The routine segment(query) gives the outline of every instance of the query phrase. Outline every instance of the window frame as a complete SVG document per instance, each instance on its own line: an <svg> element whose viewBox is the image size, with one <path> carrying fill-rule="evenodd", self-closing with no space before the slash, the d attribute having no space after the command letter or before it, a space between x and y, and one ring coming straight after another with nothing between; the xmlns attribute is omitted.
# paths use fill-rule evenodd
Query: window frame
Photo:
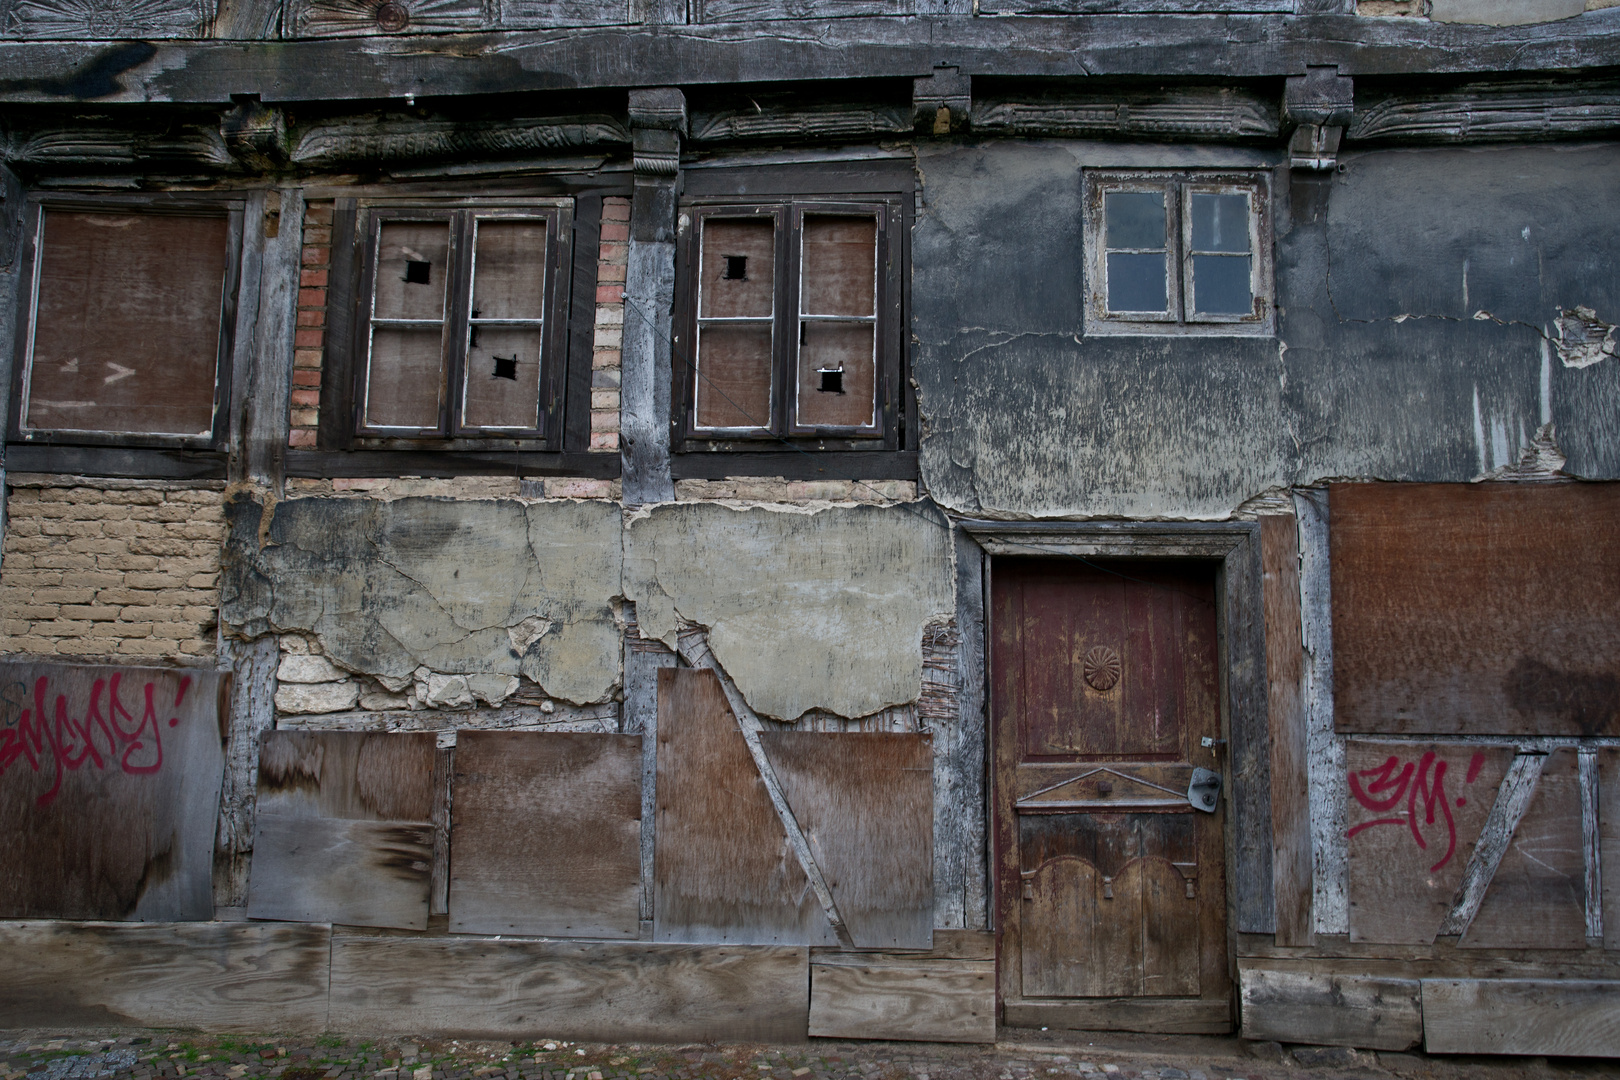
<svg viewBox="0 0 1620 1080"><path fill-rule="evenodd" d="M1262 169L1088 169L1083 170L1084 263L1085 281L1084 328L1087 335L1210 336L1272 336L1275 331L1275 284L1270 174ZM1125 250L1105 248L1104 196L1119 192L1160 192L1165 195L1166 241L1166 312L1113 311L1108 306L1107 253ZM1199 312L1195 310L1191 205L1193 194L1243 194L1248 200L1249 212L1251 313L1243 314Z"/></svg>
<svg viewBox="0 0 1620 1080"><path fill-rule="evenodd" d="M230 437L230 407L242 278L246 199L242 197L184 193L145 195L92 194L75 192L30 193L25 202L22 277L15 334L11 402L8 412L7 441L19 445L45 446L225 451ZM146 214L171 217L222 216L226 222L225 274L222 280L211 427L207 434L113 432L24 426L30 393L43 261L40 245L46 213L50 210L102 214Z"/></svg>

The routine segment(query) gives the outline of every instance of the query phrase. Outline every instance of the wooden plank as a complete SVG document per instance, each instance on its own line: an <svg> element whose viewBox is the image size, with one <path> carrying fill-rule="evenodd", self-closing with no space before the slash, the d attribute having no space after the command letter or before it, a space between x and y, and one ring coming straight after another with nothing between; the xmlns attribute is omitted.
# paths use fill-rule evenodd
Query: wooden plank
<svg viewBox="0 0 1620 1080"><path fill-rule="evenodd" d="M962 529L953 530L956 561L957 628L959 640L957 681L958 689L956 747L948 764L955 786L943 785L936 773L936 801L951 799L941 812L955 814L959 823L957 829L936 828L936 879L963 882L962 925L970 930L988 927L991 857L988 845L990 803L986 791L987 714L986 619L986 562L982 548ZM939 904L942 916L955 906Z"/></svg>
<svg viewBox="0 0 1620 1080"><path fill-rule="evenodd" d="M1396 1051L1414 1048L1424 1036L1419 981L1414 979L1292 971L1240 965L1242 1036L1248 1039L1323 1045L1337 1045Z"/></svg>
<svg viewBox="0 0 1620 1080"><path fill-rule="evenodd" d="M1605 949L1620 950L1620 748L1606 747L1598 749L1598 799L1599 855L1601 878L1603 941Z"/></svg>
<svg viewBox="0 0 1620 1080"><path fill-rule="evenodd" d="M359 820L260 813L256 823L247 915L252 919L312 922L338 922L350 925L426 930L428 924L434 827L426 823Z"/></svg>
<svg viewBox="0 0 1620 1080"><path fill-rule="evenodd" d="M1313 873L1304 698L1304 661L1299 580L1299 540L1295 516L1290 514L1260 516L1270 741L1273 880L1277 944L1309 945L1315 936L1312 915Z"/></svg>
<svg viewBox="0 0 1620 1080"><path fill-rule="evenodd" d="M666 942L835 944L836 938L792 850L714 672L704 669L668 668L658 671L659 700L657 766L658 803L654 909L655 939Z"/></svg>
<svg viewBox="0 0 1620 1080"><path fill-rule="evenodd" d="M809 842L857 948L928 948L931 942L933 910L932 835L933 831L932 738L918 733L846 733L766 731L760 737L791 810Z"/></svg>
<svg viewBox="0 0 1620 1080"><path fill-rule="evenodd" d="M578 937L635 938L639 932L641 884L642 736L592 733L463 731L457 739L450 918L451 932Z"/></svg>
<svg viewBox="0 0 1620 1080"><path fill-rule="evenodd" d="M821 1037L976 1043L992 1043L995 1039L994 962L986 960L880 961L859 962L856 957L843 957L836 963L812 963L808 1034Z"/></svg>
<svg viewBox="0 0 1620 1080"><path fill-rule="evenodd" d="M1350 791L1346 832L1349 848L1349 929L1352 941L1392 943L1432 943L1450 912L1474 846L1487 819L1513 755L1512 747L1448 744L1421 744L1350 739L1345 748Z"/></svg>
<svg viewBox="0 0 1620 1080"><path fill-rule="evenodd" d="M1186 999L1120 998L1077 1001L1033 1001L1007 1002L1003 1009L1003 1023L1011 1027L1048 1027L1057 1029L1091 1031L1106 1030L1135 1031L1163 1034L1225 1034L1232 1031L1231 1006L1227 1000Z"/></svg>
<svg viewBox="0 0 1620 1080"><path fill-rule="evenodd" d="M855 951L820 947L811 949L811 963L865 962L875 957L892 959L901 962L935 959L995 960L995 934L989 931L936 928L933 932L932 946L925 950L887 951Z"/></svg>
<svg viewBox="0 0 1620 1080"><path fill-rule="evenodd" d="M1620 514L1620 484L1373 484L1332 486L1332 596L1336 730L1394 733L1557 735L1620 735L1620 622L1612 617L1620 598L1620 531L1611 526ZM1579 552L1578 571L1558 553Z"/></svg>
<svg viewBox="0 0 1620 1080"><path fill-rule="evenodd" d="M258 794L260 812L359 820L431 822L436 736L429 732L395 733L277 730L265 733L261 742Z"/></svg>
<svg viewBox="0 0 1620 1080"><path fill-rule="evenodd" d="M1620 998L1620 981L1456 979L1426 979L1421 982L1425 1048L1430 1053L1603 1056L1620 1056L1620 1012L1614 1005Z"/></svg>
<svg viewBox="0 0 1620 1080"><path fill-rule="evenodd" d="M232 666L233 674L219 821L215 842L214 898L216 906L241 907L246 901L256 802L255 794L261 733L274 726L275 674L280 655L274 635L244 643L223 637L220 642L220 660Z"/></svg>
<svg viewBox="0 0 1620 1080"><path fill-rule="evenodd" d="M209 450L180 450L127 447L83 447L32 445L22 444L6 448L7 469L16 472L150 479L187 480L224 480L227 473L226 454Z"/></svg>
<svg viewBox="0 0 1620 1080"><path fill-rule="evenodd" d="M1572 747L1554 750L1543 766L1534 797L1515 830L1476 915L1462 936L1460 946L1478 948L1580 949L1585 947L1586 928L1581 786L1577 753Z"/></svg>
<svg viewBox="0 0 1620 1080"><path fill-rule="evenodd" d="M333 937L330 1029L342 1031L407 1031L424 1034L530 1039L537 1032L603 1042L803 1041L808 1024L808 954L804 948L666 945L647 943L577 943L456 938L367 937L338 934Z"/></svg>
<svg viewBox="0 0 1620 1080"><path fill-rule="evenodd" d="M534 476L559 476L614 479L620 474L620 458L617 454L573 452L441 452L420 450L290 451L286 453L286 476L304 478L381 477L393 476L452 477L467 475Z"/></svg>
<svg viewBox="0 0 1620 1080"><path fill-rule="evenodd" d="M448 897L450 878L450 843L452 796L451 786L454 768L455 746L438 746L435 752L432 813L433 835L432 870L430 889L430 915L443 915L448 913Z"/></svg>
<svg viewBox="0 0 1620 1080"><path fill-rule="evenodd" d="M0 1014L13 1026L110 1026L189 1027L217 1031L319 1032L326 1024L330 927L313 925L232 923L120 924L33 921L0 923Z"/></svg>
<svg viewBox="0 0 1620 1080"><path fill-rule="evenodd" d="M229 675L210 669L167 669L0 662L0 866L0 914L13 917L105 918L144 921L206 919L212 916L212 860L224 761L221 743L229 697Z"/></svg>
<svg viewBox="0 0 1620 1080"><path fill-rule="evenodd" d="M288 440L290 383L286 368L297 338L300 269L303 250L304 200L300 188L290 187L271 194L280 196L280 224L274 236L264 237L256 315L251 336L255 353L248 380L238 383L239 410L245 418L243 437L248 478L279 492L282 488L284 459ZM263 230L261 223L249 220L248 227Z"/></svg>

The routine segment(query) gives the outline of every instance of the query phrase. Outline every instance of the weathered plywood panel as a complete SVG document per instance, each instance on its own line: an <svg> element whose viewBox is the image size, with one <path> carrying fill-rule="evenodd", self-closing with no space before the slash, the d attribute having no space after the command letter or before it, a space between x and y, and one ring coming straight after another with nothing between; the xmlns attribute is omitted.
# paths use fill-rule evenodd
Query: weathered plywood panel
<svg viewBox="0 0 1620 1080"><path fill-rule="evenodd" d="M452 938L334 936L330 1025L333 1030L530 1038L537 1032L604 1041L799 1041L805 1039L808 1013L808 953L804 948L664 945L648 943L574 943Z"/></svg>
<svg viewBox="0 0 1620 1080"><path fill-rule="evenodd" d="M1313 859L1308 785L1298 530L1293 514L1260 517L1270 745L1271 810L1273 883L1277 944L1295 946L1310 945L1314 939L1312 915Z"/></svg>
<svg viewBox="0 0 1620 1080"><path fill-rule="evenodd" d="M1242 1035L1249 1039L1403 1051L1417 1045L1424 1035L1418 980L1374 976L1321 973L1240 966Z"/></svg>
<svg viewBox="0 0 1620 1080"><path fill-rule="evenodd" d="M433 800L432 784L436 738L431 732L386 733L279 730L266 732L261 740L258 789L259 812L358 820L430 822Z"/></svg>
<svg viewBox="0 0 1620 1080"><path fill-rule="evenodd" d="M1471 854L1513 756L1512 747L1402 743L1352 739L1346 745L1348 780L1349 929L1352 942L1431 944L1450 911Z"/></svg>
<svg viewBox="0 0 1620 1080"><path fill-rule="evenodd" d="M1332 486L1331 558L1335 725L1340 732L1581 735L1620 734L1620 621L1613 617L1620 595L1620 484L1349 484Z"/></svg>
<svg viewBox="0 0 1620 1080"><path fill-rule="evenodd" d="M912 733L842 733L773 731L761 733L761 741L789 806L827 880L838 911L849 928L855 946L862 948L928 948L931 944L933 913L933 768L931 736Z"/></svg>
<svg viewBox="0 0 1620 1080"><path fill-rule="evenodd" d="M1431 1053L1542 1055L1620 1057L1620 981L1450 979L1424 979L1422 985L1425 1049Z"/></svg>
<svg viewBox="0 0 1620 1080"><path fill-rule="evenodd" d="M11 1026L105 1026L194 1027L214 1031L320 1031L326 1022L330 928L326 926L236 923L122 924L31 921L0 923L0 1013Z"/></svg>
<svg viewBox="0 0 1620 1080"><path fill-rule="evenodd" d="M1517 826L1475 916L1459 943L1462 947L1497 948L1581 949L1585 944L1585 869L1579 765L1574 748L1555 749L1543 765L1532 801Z"/></svg>
<svg viewBox="0 0 1620 1080"><path fill-rule="evenodd" d="M794 854L713 670L685 668L659 670L654 923L657 941L833 945L837 940Z"/></svg>
<svg viewBox="0 0 1620 1080"><path fill-rule="evenodd" d="M223 773L222 716L229 702L228 674L206 669L167 669L0 663L0 867L0 916L126 919L149 921L206 919L212 916L212 853Z"/></svg>
<svg viewBox="0 0 1620 1080"><path fill-rule="evenodd" d="M1620 748L1602 748L1597 751L1598 767L1598 799L1599 857L1601 872L1601 895L1604 944L1606 949L1620 949Z"/></svg>
<svg viewBox="0 0 1620 1080"><path fill-rule="evenodd" d="M635 938L639 932L642 738L638 735L574 733L464 731L457 734L449 927L455 932L555 936Z"/></svg>
<svg viewBox="0 0 1620 1080"><path fill-rule="evenodd" d="M247 914L250 919L342 923L352 925L426 930L428 922L434 827L424 823L353 820L260 813L256 822Z"/></svg>
<svg viewBox="0 0 1620 1080"><path fill-rule="evenodd" d="M822 1037L979 1043L995 1042L995 974L992 960L906 960L848 955L811 964L809 1035Z"/></svg>

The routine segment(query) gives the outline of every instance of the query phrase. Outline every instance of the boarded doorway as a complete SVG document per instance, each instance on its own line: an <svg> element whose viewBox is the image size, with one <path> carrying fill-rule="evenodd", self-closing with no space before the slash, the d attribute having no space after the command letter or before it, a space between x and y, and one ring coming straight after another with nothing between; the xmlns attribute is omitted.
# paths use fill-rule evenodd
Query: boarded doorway
<svg viewBox="0 0 1620 1080"><path fill-rule="evenodd" d="M1227 962L1223 845L1226 793L1210 814L1194 808L1187 795L1195 766L1222 772L1215 562L996 558L991 573L991 668L1000 991L1008 1024L1170 1032L1216 1032L1230 1030L1230 984Z"/></svg>

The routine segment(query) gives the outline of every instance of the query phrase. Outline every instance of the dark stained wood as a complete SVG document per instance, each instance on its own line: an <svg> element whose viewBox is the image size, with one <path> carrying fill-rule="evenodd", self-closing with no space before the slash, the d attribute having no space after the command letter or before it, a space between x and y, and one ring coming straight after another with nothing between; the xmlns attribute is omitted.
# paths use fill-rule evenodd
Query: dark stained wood
<svg viewBox="0 0 1620 1080"><path fill-rule="evenodd" d="M1225 1034L1233 1029L1230 1002L1223 1000L1195 999L1117 998L1113 999L1076 999L1064 1001L1031 1001L1007 1002L1003 1008L1003 1023L1011 1027L1037 1028L1042 1027L1082 1031L1115 1030L1150 1032L1160 1034Z"/></svg>
<svg viewBox="0 0 1620 1080"><path fill-rule="evenodd" d="M325 1029L331 932L328 926L205 922L133 926L31 921L0 923L0 1012L10 1024L32 1026L149 1026L247 1032L280 1031L313 1033Z"/></svg>
<svg viewBox="0 0 1620 1080"><path fill-rule="evenodd" d="M932 738L916 733L846 733L767 731L760 738L789 806L805 836L857 948L929 948L934 914Z"/></svg>
<svg viewBox="0 0 1620 1080"><path fill-rule="evenodd" d="M1606 747L1598 750L1598 812L1603 934L1605 949L1620 950L1620 748Z"/></svg>
<svg viewBox="0 0 1620 1080"><path fill-rule="evenodd" d="M1423 1038L1423 1026L1419 982L1415 979L1298 971L1240 964L1242 1034L1244 1038L1400 1051L1415 1047Z"/></svg>
<svg viewBox="0 0 1620 1080"><path fill-rule="evenodd" d="M1270 738L1273 885L1278 945L1309 945L1312 939L1313 862L1308 784L1298 532L1294 515L1265 515L1260 518Z"/></svg>
<svg viewBox="0 0 1620 1080"><path fill-rule="evenodd" d="M812 962L809 1025L810 1036L850 1039L914 1040L937 1042L989 1043L995 1040L995 991L993 960L915 960L847 955Z"/></svg>
<svg viewBox="0 0 1620 1080"><path fill-rule="evenodd" d="M570 306L564 313L570 326L594 325L603 196L594 194L576 196L572 252ZM590 435L590 405L593 373L594 333L570 333L568 340L564 400L562 412L562 450L582 452L588 450Z"/></svg>
<svg viewBox="0 0 1620 1080"><path fill-rule="evenodd" d="M672 454L671 469L675 479L721 479L734 476L768 476L789 479L916 479L918 475L918 454L913 451L886 452L838 451L809 453L786 450L750 452L693 452Z"/></svg>
<svg viewBox="0 0 1620 1080"><path fill-rule="evenodd" d="M385 733L278 730L265 733L261 742L258 791L259 811L361 820L431 822L433 800L432 783L436 738L431 732Z"/></svg>
<svg viewBox="0 0 1620 1080"><path fill-rule="evenodd" d="M1550 1055L1609 1057L1620 1055L1620 1011L1615 1010L1620 981L1535 980L1529 979L1424 979L1422 985L1425 1049L1430 1053Z"/></svg>
<svg viewBox="0 0 1620 1080"><path fill-rule="evenodd" d="M635 938L639 932L642 736L587 733L464 731L457 736L450 911L451 932L573 937Z"/></svg>
<svg viewBox="0 0 1620 1080"><path fill-rule="evenodd" d="M1350 739L1345 749L1350 793L1347 801L1349 924L1352 941L1418 945L1433 942L1451 909L1472 852L1513 757L1513 748L1501 746L1419 744Z"/></svg>
<svg viewBox="0 0 1620 1080"><path fill-rule="evenodd" d="M240 908L245 905L253 841L260 734L273 727L275 716L274 697L279 650L273 634L246 643L221 636L219 660L233 669L218 828L215 839L214 895L216 907Z"/></svg>
<svg viewBox="0 0 1620 1080"><path fill-rule="evenodd" d="M1585 878L1580 780L1577 753L1573 748L1554 749L1543 766L1534 796L1517 827L1486 892L1478 912L1460 940L1462 947L1493 948L1582 949L1586 945Z"/></svg>
<svg viewBox="0 0 1620 1080"><path fill-rule="evenodd" d="M423 930L427 929L433 852L433 830L431 824L260 813L256 821L247 913L250 919L327 923Z"/></svg>
<svg viewBox="0 0 1620 1080"><path fill-rule="evenodd" d="M658 671L659 686L654 921L655 940L666 942L835 945L835 936L796 859L715 674L707 669L668 668Z"/></svg>
<svg viewBox="0 0 1620 1080"><path fill-rule="evenodd" d="M396 1031L529 1039L537 1032L566 1032L580 1040L665 1042L714 1041L796 1042L805 1039L808 1010L808 960L805 948L751 948L630 943L578 943L451 938L365 937L339 934L332 940L330 1029L344 1031Z"/></svg>
<svg viewBox="0 0 1620 1080"><path fill-rule="evenodd" d="M1330 488L1335 715L1336 730L1395 733L1587 735L1620 734L1620 624L1613 616L1620 587L1620 485L1489 483L1472 485L1346 484ZM1579 572L1549 553L1580 551Z"/></svg>
<svg viewBox="0 0 1620 1080"><path fill-rule="evenodd" d="M621 467L620 455L609 453L519 451L461 452L397 450L366 450L326 452L293 450L286 454L286 476L311 478L406 476L449 477L468 475L569 476L604 479L618 479Z"/></svg>
<svg viewBox="0 0 1620 1080"><path fill-rule="evenodd" d="M1573 136L1620 127L1620 88L1613 83L1560 84L1549 81L1524 81L1520 82L1477 84L1448 91L1421 94L1394 94L1361 102L1346 135L1349 139L1386 141L1461 142L1488 138L1494 141Z"/></svg>
<svg viewBox="0 0 1620 1080"><path fill-rule="evenodd" d="M198 479L225 479L227 470L226 456L218 451L122 447L96 447L13 444L6 448L6 467L12 471L126 478L191 480Z"/></svg>
<svg viewBox="0 0 1620 1080"><path fill-rule="evenodd" d="M212 916L212 859L224 763L222 737L229 701L229 675L210 669L165 669L9 662L0 664L0 866L0 915L11 917L128 919L147 921L206 919Z"/></svg>

